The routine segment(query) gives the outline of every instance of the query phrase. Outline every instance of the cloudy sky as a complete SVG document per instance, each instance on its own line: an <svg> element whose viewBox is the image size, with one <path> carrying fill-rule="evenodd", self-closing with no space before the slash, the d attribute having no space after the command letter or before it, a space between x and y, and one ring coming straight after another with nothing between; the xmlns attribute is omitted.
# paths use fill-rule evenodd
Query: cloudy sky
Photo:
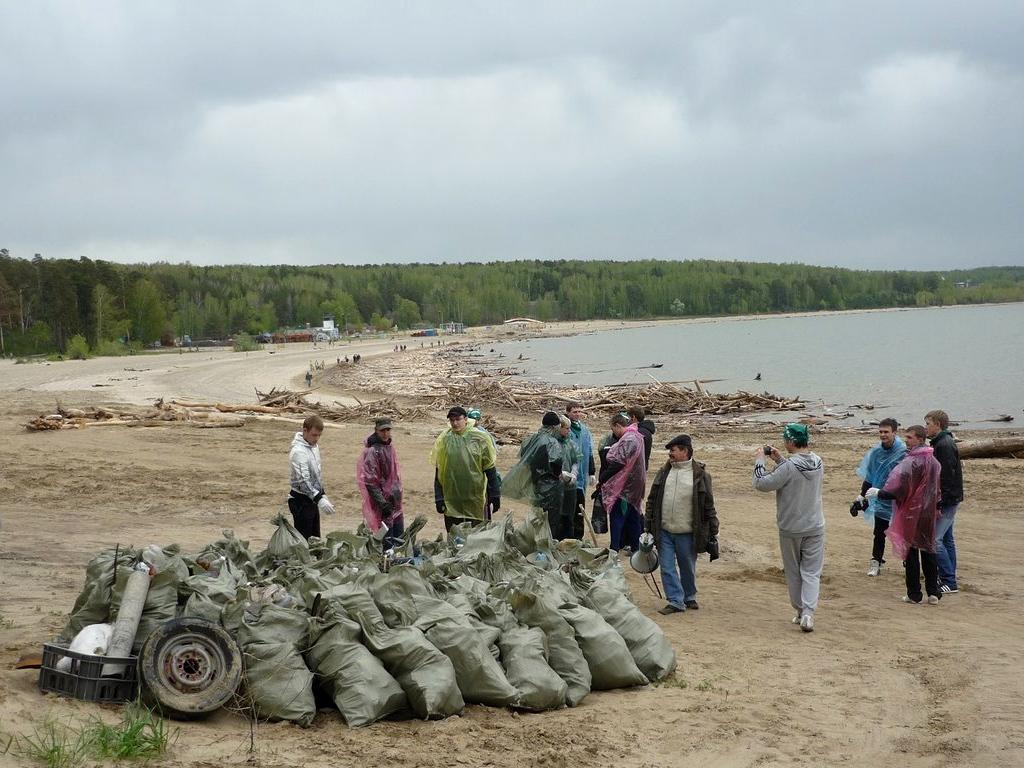
<svg viewBox="0 0 1024 768"><path fill-rule="evenodd" d="M279 2L60 2L0 0L0 244L14 255L197 263L360 263L548 258L696 258L789 261L868 268L933 268L1024 263L1024 3L1009 2L600 2Z"/></svg>

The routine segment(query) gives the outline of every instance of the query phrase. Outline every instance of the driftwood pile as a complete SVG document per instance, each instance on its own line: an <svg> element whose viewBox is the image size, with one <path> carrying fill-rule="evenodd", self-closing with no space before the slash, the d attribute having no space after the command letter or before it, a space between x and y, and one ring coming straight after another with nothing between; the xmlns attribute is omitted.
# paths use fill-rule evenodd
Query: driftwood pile
<svg viewBox="0 0 1024 768"><path fill-rule="evenodd" d="M106 407L68 408L59 405L53 413L40 415L27 423L26 428L31 431L41 431L103 426L149 427L158 426L184 425L201 428L240 427L250 420L284 418L289 421L312 414L318 414L327 422L367 421L383 416L408 420L422 417L426 411L421 407L401 408L390 398L349 406L338 403L328 405L307 400L308 391L299 392L272 389L268 394L257 392L258 404L233 404L157 399L151 408L137 409L114 409Z"/></svg>
<svg viewBox="0 0 1024 768"><path fill-rule="evenodd" d="M759 394L742 391L719 395L707 391L700 381L694 381L692 388L677 382L655 382L645 385L624 384L605 387L585 387L555 388L540 384L480 373L471 377L461 377L447 382L432 404L433 409L438 410L457 404L471 404L478 407L502 408L539 411L579 401L591 412L611 413L636 404L651 414L684 414L698 416L719 416L768 411L791 411L806 408L803 401L765 393Z"/></svg>
<svg viewBox="0 0 1024 768"><path fill-rule="evenodd" d="M375 418L384 417L405 420L414 420L422 417L427 413L423 407L416 406L405 408L398 406L393 398L389 397L364 403L360 402L354 406L349 406L336 402L332 405L311 401L305 398L311 391L296 392L274 388L268 393L257 392L257 397L260 402L261 411L281 414L286 413L305 415L318 414L326 421L338 422L349 421L369 421ZM242 409L247 406L237 406Z"/></svg>

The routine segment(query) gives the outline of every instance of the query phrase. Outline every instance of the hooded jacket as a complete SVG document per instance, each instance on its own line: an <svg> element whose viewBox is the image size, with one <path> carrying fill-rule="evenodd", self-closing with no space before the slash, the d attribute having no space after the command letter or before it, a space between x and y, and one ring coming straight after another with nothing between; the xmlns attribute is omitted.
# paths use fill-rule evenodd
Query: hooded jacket
<svg viewBox="0 0 1024 768"><path fill-rule="evenodd" d="M644 443L645 462L644 463L645 470L649 469L649 464L653 441L653 436L656 431L656 427L653 421L648 419L644 419L637 424L638 430L643 439Z"/></svg>
<svg viewBox="0 0 1024 768"><path fill-rule="evenodd" d="M310 498L314 502L318 502L324 494L322 479L322 467L319 446L310 445L300 431L295 433L292 443L289 456L290 466L290 487L293 492Z"/></svg>
<svg viewBox="0 0 1024 768"><path fill-rule="evenodd" d="M363 497L363 516L371 530L376 531L382 522L390 525L394 519L402 515L402 486L398 461L394 446L390 440L385 442L375 432L366 437L364 449L357 463L356 472L357 483Z"/></svg>
<svg viewBox="0 0 1024 768"><path fill-rule="evenodd" d="M753 487L757 490L767 492L776 491L777 521L780 534L787 536L803 536L824 533L825 524L822 503L823 462L815 453L795 453L783 459L771 473L766 471L763 458L759 457L755 464L753 474Z"/></svg>

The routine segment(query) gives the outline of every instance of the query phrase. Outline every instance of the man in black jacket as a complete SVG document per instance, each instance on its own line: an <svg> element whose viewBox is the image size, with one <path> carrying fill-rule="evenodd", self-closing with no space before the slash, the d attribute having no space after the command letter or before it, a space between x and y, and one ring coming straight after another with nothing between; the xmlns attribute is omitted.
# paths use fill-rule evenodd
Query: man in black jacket
<svg viewBox="0 0 1024 768"><path fill-rule="evenodd" d="M656 431L656 427L653 421L647 419L644 409L639 406L630 406L626 412L632 423L636 425L644 441L645 455L645 471L649 468L649 464L653 441L653 436Z"/></svg>
<svg viewBox="0 0 1024 768"><path fill-rule="evenodd" d="M942 594L955 593L959 591L956 575L957 560L953 529L956 513L964 497L962 466L956 442L948 430L949 418L943 410L932 410L925 416L925 429L936 458L941 466L940 481L940 517L935 529L936 551Z"/></svg>
<svg viewBox="0 0 1024 768"><path fill-rule="evenodd" d="M713 560L718 556L717 536L719 527L710 476L703 463L693 460L693 448L691 436L683 434L675 437L666 445L670 458L655 476L646 504L645 529L653 534L658 548L662 579L668 604L658 611L664 615L699 609L695 576L697 555L708 551Z"/></svg>

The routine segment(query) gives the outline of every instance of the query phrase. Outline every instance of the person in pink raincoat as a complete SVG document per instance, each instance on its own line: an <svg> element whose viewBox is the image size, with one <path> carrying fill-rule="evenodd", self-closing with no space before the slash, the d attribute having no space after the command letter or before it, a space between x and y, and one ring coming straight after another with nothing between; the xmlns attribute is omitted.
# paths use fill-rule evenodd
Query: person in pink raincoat
<svg viewBox="0 0 1024 768"><path fill-rule="evenodd" d="M376 419L374 432L366 438L362 452L356 466L356 477L363 501L363 516L367 525L373 533L378 533L382 525L387 526L387 533L383 540L385 549L392 547L401 541L404 531L404 519L402 511L402 487L398 457L391 438L392 421L386 418Z"/></svg>
<svg viewBox="0 0 1024 768"><path fill-rule="evenodd" d="M644 441L635 424L631 424L629 418L621 413L611 419L611 429L616 441L608 451L600 475L599 490L605 509L609 510L610 549L617 550L628 547L635 552L639 547L639 537L643 527L643 517L640 510L646 488L645 450Z"/></svg>
<svg viewBox="0 0 1024 768"><path fill-rule="evenodd" d="M865 497L893 501L893 517L886 534L897 556L904 560L907 593L903 600L910 603L921 603L923 598L920 581L920 571L924 570L925 586L929 604L937 605L941 597L934 533L939 514L941 466L933 454L933 449L927 445L926 429L919 424L906 429L905 438L908 453L891 472L883 488L869 488Z"/></svg>

